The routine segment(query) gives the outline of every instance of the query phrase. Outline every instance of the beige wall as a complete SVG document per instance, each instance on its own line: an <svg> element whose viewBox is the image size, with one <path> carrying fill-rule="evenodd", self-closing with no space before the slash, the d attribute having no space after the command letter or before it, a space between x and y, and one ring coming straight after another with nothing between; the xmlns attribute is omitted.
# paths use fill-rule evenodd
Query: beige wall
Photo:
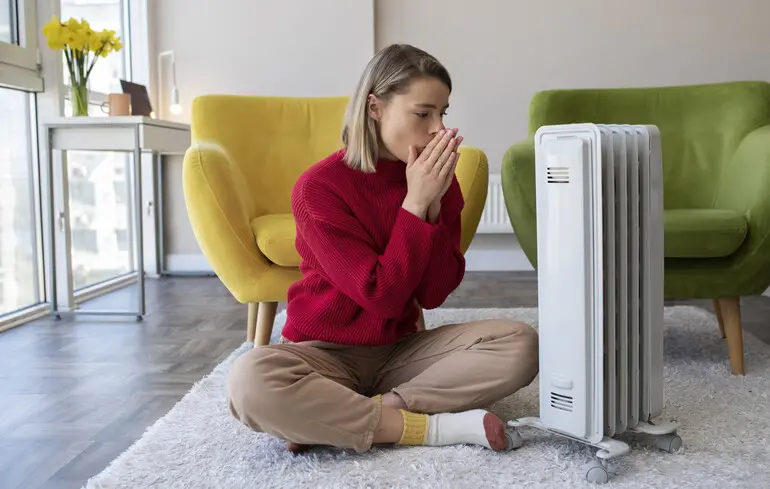
<svg viewBox="0 0 770 489"><path fill-rule="evenodd" d="M740 79L770 79L770 32L767 22L770 17L770 2L762 0L648 0L643 2L600 0L585 1L563 0L522 1L465 0L381 0L376 2L375 16L376 48L395 42L413 43L434 54L446 64L456 83L447 122L461 128L466 137L466 144L479 146L487 152L494 171L498 169L504 152L510 144L526 136L528 102L535 91L549 88L608 87L667 84L685 84Z"/></svg>
<svg viewBox="0 0 770 489"><path fill-rule="evenodd" d="M770 3L766 0L649 0L645 2L598 0L579 2L572 0L510 1L474 0L381 0L374 2L359 0L269 2L261 0L232 0L224 2L161 0L153 2L154 50L175 49L180 91L186 110L193 96L208 92L298 95L305 94L339 94L351 90L370 52L393 42L411 42L435 54L448 66L456 84L447 122L461 128L468 144L482 147L488 154L492 171L499 171L501 156L510 144L526 136L527 105L534 91L557 87L635 86L697 83L739 79L770 79ZM166 193L170 209L167 243L170 253L198 253L186 220L180 186L172 182ZM511 236L475 240L472 250L516 250L515 238ZM170 164L168 174L177 182L182 172L178 162ZM520 254L506 258L513 268L522 263ZM225 76L224 68L233 69L238 76Z"/></svg>

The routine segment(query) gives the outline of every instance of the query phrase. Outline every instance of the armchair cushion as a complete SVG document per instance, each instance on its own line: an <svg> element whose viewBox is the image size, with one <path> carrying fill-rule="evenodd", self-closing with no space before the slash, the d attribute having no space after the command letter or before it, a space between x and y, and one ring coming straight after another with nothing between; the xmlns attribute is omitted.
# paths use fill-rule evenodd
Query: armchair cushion
<svg viewBox="0 0 770 489"><path fill-rule="evenodd" d="M666 258L715 258L728 256L735 252L744 241L748 230L748 223L745 215L736 211L725 209L667 209L664 214L665 228L664 252Z"/></svg>
<svg viewBox="0 0 770 489"><path fill-rule="evenodd" d="M286 267L298 267L300 263L300 257L295 248L296 227L293 215L288 214L271 214L258 217L251 221L251 227L254 233L257 246L269 261L279 266Z"/></svg>

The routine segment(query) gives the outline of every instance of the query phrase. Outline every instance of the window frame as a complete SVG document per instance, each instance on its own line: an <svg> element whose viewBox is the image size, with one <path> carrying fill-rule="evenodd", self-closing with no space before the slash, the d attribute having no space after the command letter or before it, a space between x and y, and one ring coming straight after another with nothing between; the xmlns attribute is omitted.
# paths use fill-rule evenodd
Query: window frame
<svg viewBox="0 0 770 489"><path fill-rule="evenodd" d="M38 246L42 246L42 261L38 259L36 273L38 278L39 304L0 315L0 332L16 327L45 316L51 313L50 292L55 293L56 284L51 284L53 239L50 229L52 206L45 188L54 183L48 156L48 142L45 136L45 124L48 119L63 116L65 100L69 97L69 87L64 84L64 71L60 52L47 49L42 27L54 16L61 18L61 0L15 0L18 24L11 32L17 36L18 45L0 41L0 87L19 90L27 93L30 99L30 126L31 162L34 181L35 214ZM151 50L149 46L148 0L121 0L124 50L125 78L149 86ZM77 304L121 288L136 281L136 271L75 292L74 300ZM107 99L107 94L90 91L89 104L99 105Z"/></svg>
<svg viewBox="0 0 770 489"><path fill-rule="evenodd" d="M16 34L15 43L0 42L0 87L15 89L31 92L41 92L44 88L43 78L41 73L40 52L38 43L37 10L36 0L11 0L13 10L16 14L17 24L10 29Z"/></svg>
<svg viewBox="0 0 770 489"><path fill-rule="evenodd" d="M41 163L39 157L39 118L37 102L37 94L44 91L38 32L38 12L35 0L11 0L12 23L11 27L12 43L0 41L0 88L23 92L29 101L25 106L25 119L29 129L25 143L29 157L28 162L32 188L31 196L35 235L35 247L34 276L37 302L19 309L0 314L0 332L39 316L48 308L46 261L46 247L48 243L44 230L44 203L41 198L42 192Z"/></svg>
<svg viewBox="0 0 770 489"><path fill-rule="evenodd" d="M28 160L28 170L32 193L30 194L34 234L34 250L35 258L33 262L36 302L8 312L0 313L0 332L7 328L8 324L13 324L21 318L25 318L40 311L47 306L49 299L46 286L45 259L46 246L44 232L44 226L42 193L41 165L37 149L39 138L39 130L37 122L37 101L34 93L26 90L15 90L24 94L27 99L24 110L24 119L28 129L24 144L27 148ZM1 88L13 90L5 87Z"/></svg>

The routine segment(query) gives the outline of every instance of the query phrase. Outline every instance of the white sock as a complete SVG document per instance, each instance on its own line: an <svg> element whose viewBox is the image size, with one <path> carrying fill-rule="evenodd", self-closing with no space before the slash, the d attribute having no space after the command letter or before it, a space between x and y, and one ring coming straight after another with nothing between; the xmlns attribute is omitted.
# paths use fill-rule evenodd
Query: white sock
<svg viewBox="0 0 770 489"><path fill-rule="evenodd" d="M482 409L477 409L458 413L441 413L428 416L427 431L425 442L426 446L441 446L463 444L473 444L492 449L495 444L499 449L505 448L505 425L498 417ZM485 416L489 416L487 420L485 427Z"/></svg>

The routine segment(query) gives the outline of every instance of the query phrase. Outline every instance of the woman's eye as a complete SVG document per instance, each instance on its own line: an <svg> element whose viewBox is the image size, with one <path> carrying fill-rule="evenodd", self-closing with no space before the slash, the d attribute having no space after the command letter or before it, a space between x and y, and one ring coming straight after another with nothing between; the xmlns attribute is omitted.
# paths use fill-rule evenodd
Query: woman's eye
<svg viewBox="0 0 770 489"><path fill-rule="evenodd" d="M421 118L425 118L429 116L429 113L425 112L420 112L415 114ZM443 117L447 116L447 112L444 112L440 113L440 116Z"/></svg>

